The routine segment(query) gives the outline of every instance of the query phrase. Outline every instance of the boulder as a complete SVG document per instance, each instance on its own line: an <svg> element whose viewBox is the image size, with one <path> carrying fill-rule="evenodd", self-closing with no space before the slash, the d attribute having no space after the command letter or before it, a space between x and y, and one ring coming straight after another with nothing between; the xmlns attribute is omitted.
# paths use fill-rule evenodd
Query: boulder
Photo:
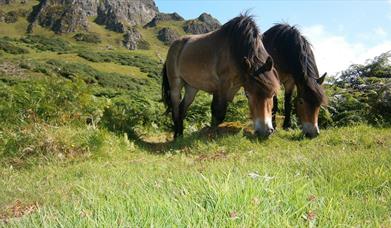
<svg viewBox="0 0 391 228"><path fill-rule="evenodd" d="M123 44L126 48L130 50L143 49L147 49L149 48L149 44L144 40L143 39L141 33L134 27L131 28L125 32L124 37Z"/></svg>
<svg viewBox="0 0 391 228"><path fill-rule="evenodd" d="M210 14L204 13L197 18L197 19L186 21L184 28L185 32L195 34L201 34L210 32L215 30L221 27L221 25L219 21L211 16Z"/></svg>
<svg viewBox="0 0 391 228"><path fill-rule="evenodd" d="M180 37L178 33L174 30L169 28L162 28L158 33L158 39L165 43L166 45L170 45L176 40Z"/></svg>
<svg viewBox="0 0 391 228"><path fill-rule="evenodd" d="M158 13L149 23L144 26L147 27L153 27L157 26L158 23L162 21L184 21L184 18L179 15L179 14L174 12L174 13L169 14L163 13Z"/></svg>

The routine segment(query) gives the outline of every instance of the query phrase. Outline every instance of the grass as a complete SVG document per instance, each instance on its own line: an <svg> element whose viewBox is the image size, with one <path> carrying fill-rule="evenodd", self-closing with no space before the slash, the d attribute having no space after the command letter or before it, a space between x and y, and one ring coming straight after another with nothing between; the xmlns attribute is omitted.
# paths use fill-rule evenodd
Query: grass
<svg viewBox="0 0 391 228"><path fill-rule="evenodd" d="M208 140L206 135L192 134L173 144L155 144L142 141L129 141L126 137L113 135L103 130L77 130L82 131L97 131L103 141L88 158L68 161L55 161L48 164L26 169L1 168L0 204L4 211L18 200L24 204L37 204L37 211L18 219L8 219L8 225L21 227L34 225L39 226L191 226L313 226L327 227L344 226L390 226L391 144L389 140L391 133L389 129L380 129L364 126L324 130L319 138L312 140L302 139L297 131L280 131L269 140L259 141L243 136L241 132L217 136ZM72 128L65 131L73 132Z"/></svg>
<svg viewBox="0 0 391 228"><path fill-rule="evenodd" d="M90 32L99 34L103 42L96 44L74 41L74 33L57 36L52 32L37 25L32 36L22 42L27 26L25 18L20 17L15 24L0 23L0 34L6 34L13 39L2 38L1 65L5 70L0 77L0 190L0 226L19 227L45 226L82 227L143 226L249 227L312 226L327 227L345 226L372 227L391 227L391 140L391 128L376 128L365 124L345 127L322 130L321 136L312 140L304 139L299 130L287 131L280 130L268 140L256 140L243 126L248 114L247 100L241 91L229 107L226 120L243 122L227 124L216 131L201 128L209 123L211 95L200 93L188 113L184 138L171 143L171 134L167 133L169 117L162 115L164 108L160 101L160 70L168 48L156 38L156 33L163 27L170 27L183 36L183 22L162 22L155 28L138 28L151 46L150 50L129 51L122 47L123 34L112 32L93 22L94 18L89 18ZM6 5L6 11L19 7L29 7L38 1L30 1L27 6ZM330 96L336 92L329 88Z"/></svg>

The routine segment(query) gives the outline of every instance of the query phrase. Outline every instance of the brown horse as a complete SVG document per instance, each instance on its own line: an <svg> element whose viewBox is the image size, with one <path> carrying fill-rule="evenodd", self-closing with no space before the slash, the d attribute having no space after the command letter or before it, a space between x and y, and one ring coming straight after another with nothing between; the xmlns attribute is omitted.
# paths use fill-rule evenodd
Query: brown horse
<svg viewBox="0 0 391 228"><path fill-rule="evenodd" d="M313 138L319 134L318 121L319 107L327 102L327 98L321 85L326 77L326 73L320 78L311 45L304 36L300 34L299 30L293 26L285 24L277 24L264 33L262 40L266 49L273 59L281 82L284 86L285 90L285 116L283 128L286 129L291 127L291 110L292 112L291 100L293 91L297 86L297 97L296 108L299 119L301 120L303 133L308 137ZM278 100L276 95L274 99L273 116L273 123L275 127L275 114L278 110Z"/></svg>
<svg viewBox="0 0 391 228"><path fill-rule="evenodd" d="M243 86L247 95L252 117L255 127L255 133L262 136L268 136L274 131L271 120L272 116L273 97L279 89L279 85L277 73L273 67L273 61L264 48L258 28L251 16L241 15L226 23L219 29L213 32L205 34L184 36L172 44L169 50L163 72L162 94L164 103L171 112L174 124L175 138L183 134L183 122L188 108L193 101L198 91L202 90L214 94L211 107L212 113L212 127L216 127L224 120L228 104L232 100L239 89ZM181 91L184 86L186 93L181 101Z"/></svg>

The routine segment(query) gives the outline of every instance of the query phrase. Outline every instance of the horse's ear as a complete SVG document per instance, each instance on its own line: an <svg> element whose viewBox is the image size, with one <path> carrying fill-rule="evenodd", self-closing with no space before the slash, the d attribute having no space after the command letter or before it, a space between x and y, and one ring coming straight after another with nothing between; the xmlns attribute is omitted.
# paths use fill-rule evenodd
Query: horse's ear
<svg viewBox="0 0 391 228"><path fill-rule="evenodd" d="M266 62L263 67L265 71L265 72L270 71L271 71L271 70L273 66L273 61L271 57L269 56L266 61Z"/></svg>
<svg viewBox="0 0 391 228"><path fill-rule="evenodd" d="M252 66L251 67L251 63L250 60L246 57L244 57L244 63L247 71L250 71Z"/></svg>
<svg viewBox="0 0 391 228"><path fill-rule="evenodd" d="M320 85L322 85L323 84L325 79L327 75L327 72L323 74L323 76L317 79L317 83Z"/></svg>

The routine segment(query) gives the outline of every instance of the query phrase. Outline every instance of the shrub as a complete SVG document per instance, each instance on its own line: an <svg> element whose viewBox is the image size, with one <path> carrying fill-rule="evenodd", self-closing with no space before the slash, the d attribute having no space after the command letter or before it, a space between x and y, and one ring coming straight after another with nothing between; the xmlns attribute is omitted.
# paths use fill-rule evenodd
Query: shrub
<svg viewBox="0 0 391 228"><path fill-rule="evenodd" d="M89 43L101 43L101 38L99 34L93 33L78 33L72 37L77 41L81 41Z"/></svg>
<svg viewBox="0 0 391 228"><path fill-rule="evenodd" d="M51 37L51 38L39 35L29 35L27 36L22 38L21 40L25 43L30 44L32 47L42 51L65 52L70 50L70 44L66 41L62 39L59 37Z"/></svg>
<svg viewBox="0 0 391 228"><path fill-rule="evenodd" d="M10 11L6 13L5 16L5 22L8 23L16 23L18 19L18 13L15 11Z"/></svg>
<svg viewBox="0 0 391 228"><path fill-rule="evenodd" d="M103 52L97 52L81 51L78 55L83 58L90 61L95 62L113 62L118 63L122 65L126 65L138 67L142 72L147 73L149 77L156 79L160 79L160 75L162 67L160 63L145 56L127 53Z"/></svg>
<svg viewBox="0 0 391 228"><path fill-rule="evenodd" d="M0 50L2 50L10 54L26 54L30 52L27 49L17 46L6 39L2 38L0 38Z"/></svg>
<svg viewBox="0 0 391 228"><path fill-rule="evenodd" d="M93 96L91 90L81 81L77 81L73 82L64 80L54 79L36 79L19 82L11 85L1 82L0 83L0 114L1 123L0 127L7 125L17 126L21 124L32 123L47 123L55 125L63 125L72 122L85 122L87 118L97 119L102 111L98 111L103 110L102 103Z"/></svg>

